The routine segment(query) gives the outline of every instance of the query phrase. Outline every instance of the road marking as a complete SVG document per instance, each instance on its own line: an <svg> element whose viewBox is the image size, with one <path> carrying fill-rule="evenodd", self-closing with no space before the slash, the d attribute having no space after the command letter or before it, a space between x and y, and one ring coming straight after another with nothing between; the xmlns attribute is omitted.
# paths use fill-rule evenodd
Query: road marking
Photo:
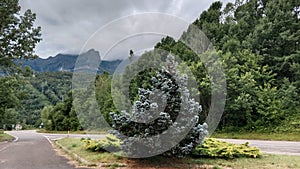
<svg viewBox="0 0 300 169"><path fill-rule="evenodd" d="M0 164L3 163L4 163L8 160L0 160Z"/></svg>
<svg viewBox="0 0 300 169"><path fill-rule="evenodd" d="M11 142L17 142L19 139L19 137L15 136L12 134L5 132L5 133L14 137L15 139ZM0 152L1 152L7 149L10 145L6 146L1 149L0 148ZM1 164L1 160L0 162ZM2 161L2 163L3 163L3 162Z"/></svg>
<svg viewBox="0 0 300 169"><path fill-rule="evenodd" d="M61 137L59 138L51 139L56 141L59 140L66 138L67 137Z"/></svg>
<svg viewBox="0 0 300 169"><path fill-rule="evenodd" d="M6 146L1 149L0 148L0 152L1 152L7 149L9 146Z"/></svg>
<svg viewBox="0 0 300 169"><path fill-rule="evenodd" d="M47 136L42 136L47 139L50 144L53 145L53 144L49 137Z"/></svg>
<svg viewBox="0 0 300 169"><path fill-rule="evenodd" d="M14 139L13 142L17 142L19 139L20 138L16 136L12 136L15 137L15 141Z"/></svg>
<svg viewBox="0 0 300 169"><path fill-rule="evenodd" d="M13 141L13 142L17 142L19 139L20 138L16 136L11 133L7 132L4 132L4 133L9 135L15 138Z"/></svg>

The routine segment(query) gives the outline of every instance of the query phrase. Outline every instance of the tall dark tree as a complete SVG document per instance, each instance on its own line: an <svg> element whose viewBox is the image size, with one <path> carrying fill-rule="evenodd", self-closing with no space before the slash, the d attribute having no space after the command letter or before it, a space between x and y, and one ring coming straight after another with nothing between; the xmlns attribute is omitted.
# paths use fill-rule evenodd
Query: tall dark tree
<svg viewBox="0 0 300 169"><path fill-rule="evenodd" d="M200 18L195 21L194 24L198 26L206 35L212 42L215 45L220 45L220 42L222 38L225 34L224 29L222 29L223 25L221 24L222 8L222 2L218 1L217 1L213 3L208 10L203 12L200 16Z"/></svg>
<svg viewBox="0 0 300 169"><path fill-rule="evenodd" d="M24 15L21 15L20 12L21 8L18 0L2 0L0 3L0 47L0 68L6 72L10 72L19 71L19 67L16 63L17 60L22 59L31 59L37 57L34 53L34 49L39 41L41 41L40 34L41 28L39 27L34 27L34 22L37 16L29 10L25 11Z"/></svg>
<svg viewBox="0 0 300 169"><path fill-rule="evenodd" d="M16 73L22 73L21 69L18 63L19 59L28 59L35 58L34 49L37 43L41 40L40 27L34 27L33 24L36 18L35 14L28 10L22 16L20 13L21 8L20 8L18 0L1 0L0 3L0 68L0 72L12 75ZM20 99L16 93L16 85L9 85L12 84L19 84L15 82L17 77L6 77L1 79L0 92L0 116L4 116L7 109L16 107L19 99Z"/></svg>
<svg viewBox="0 0 300 169"><path fill-rule="evenodd" d="M300 32L299 1L293 1L275 0L273 1L268 1L265 6L264 16L259 22L259 24L257 24L253 33L249 38L250 43L253 50L258 53L264 56L263 65L269 65L272 70L278 74L277 78L282 80L284 77L288 77L292 81L295 75L293 71L292 64L299 64L299 54Z"/></svg>

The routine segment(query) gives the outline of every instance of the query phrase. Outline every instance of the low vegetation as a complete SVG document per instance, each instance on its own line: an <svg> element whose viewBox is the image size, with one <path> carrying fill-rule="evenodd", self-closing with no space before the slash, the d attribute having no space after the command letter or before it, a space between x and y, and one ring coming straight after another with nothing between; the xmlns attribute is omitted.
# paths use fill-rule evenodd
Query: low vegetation
<svg viewBox="0 0 300 169"><path fill-rule="evenodd" d="M297 169L300 167L299 160L300 162L300 157L298 156L278 155L265 154L260 158L248 158L228 159L211 159L203 158L195 159L191 160L191 163L213 165L217 167L219 167L219 169Z"/></svg>
<svg viewBox="0 0 300 169"><path fill-rule="evenodd" d="M105 168L118 168L120 167L125 169L130 168L169 168L187 168L220 169L239 169L243 168L252 169L270 169L268 168L280 169L284 168L295 169L299 168L300 166L299 162L300 158L299 156L294 156L274 155L264 154L260 155L260 158L244 158L247 157L252 157L250 156L245 156L241 155L240 158L223 158L215 157L215 158L200 156L194 156L182 158L158 156L153 157L145 159L129 159L121 157L116 154L105 152L96 152L88 150L85 146L85 139L63 138L65 139L58 140L59 144L65 147L73 153L77 154L82 157L89 162L93 166ZM216 142L212 139L208 139L207 144L215 144L219 147L228 146L228 143ZM240 147L246 149L252 149L246 145Z"/></svg>
<svg viewBox="0 0 300 169"><path fill-rule="evenodd" d="M225 142L226 141L221 141L211 138L207 138L203 144L195 148L193 152L193 155L205 157L220 158L224 158L231 159L243 157L250 158L257 158L261 157L261 153L259 149L255 147L250 147L248 142L239 145Z"/></svg>
<svg viewBox="0 0 300 169"><path fill-rule="evenodd" d="M90 165L98 163L96 164L99 165L105 165L114 163L118 162L122 158L114 154L106 152L103 152L101 153L87 150L85 147L83 139L75 138L65 138L57 141L60 145L66 148L73 153L74 153L82 157L90 163Z"/></svg>
<svg viewBox="0 0 300 169"><path fill-rule="evenodd" d="M85 149L94 152L106 152L107 150L111 151L116 152L121 150L121 141L118 139L113 135L107 135L105 139L98 140L84 139L84 138L80 140L85 144L83 145Z"/></svg>
<svg viewBox="0 0 300 169"><path fill-rule="evenodd" d="M39 133L43 133L58 134L68 134L68 131L60 131L48 130L44 129L40 129L36 131ZM69 131L69 134L88 134L86 133L92 134L89 132L85 131L81 130L83 131Z"/></svg>
<svg viewBox="0 0 300 169"><path fill-rule="evenodd" d="M255 147L252 147L248 145L249 143L247 142L243 144L239 145L225 142L226 141L220 141L212 138L208 138L206 139L205 139L204 143L196 147L192 152L192 156L198 157L221 158L231 159L244 157L249 158L258 158L262 155L259 149ZM83 146L87 151L98 152L108 152L106 151L115 152L120 152L121 148L122 142L114 136L112 135L108 135L105 139L97 140L86 139L82 138L81 140L83 144Z"/></svg>
<svg viewBox="0 0 300 169"><path fill-rule="evenodd" d="M7 134L2 131L0 131L0 142L9 141L13 141L14 139L15 138Z"/></svg>

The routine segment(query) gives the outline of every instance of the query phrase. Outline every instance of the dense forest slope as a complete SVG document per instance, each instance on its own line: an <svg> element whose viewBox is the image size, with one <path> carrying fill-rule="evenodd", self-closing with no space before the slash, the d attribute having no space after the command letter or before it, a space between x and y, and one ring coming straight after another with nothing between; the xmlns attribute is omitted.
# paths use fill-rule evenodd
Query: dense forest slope
<svg viewBox="0 0 300 169"><path fill-rule="evenodd" d="M218 54L222 61L226 76L227 86L226 106L219 126L219 130L230 131L293 132L300 132L300 0L250 0L244 1L238 0L234 3L223 4L219 1L215 2L194 21L192 25L203 31L215 47L216 53L205 52L202 57L209 60L211 55ZM71 88L71 73L66 73L73 71L76 56L59 54L55 57L24 62L24 65L30 66L36 71L48 71L53 73L38 73L28 79L30 83L22 85L22 89L28 92L29 99L23 99L19 119L29 124L39 125L42 120L49 130L64 130L71 124L74 130L81 129L72 105L72 98L69 92ZM177 41L170 37L164 37L154 48L162 49L178 56L187 64L197 79L199 93L201 97L200 101L203 109L201 117L207 117L211 104L211 84L205 66L197 55L181 41ZM97 101L102 114L110 121L109 113L115 110L111 95L111 76L106 73L97 76L95 81ZM138 88L148 86L150 72L140 72L130 83L130 102L136 98ZM103 62L101 67L111 73L121 61ZM83 110L89 111L89 99L81 105ZM191 32L191 28L182 34L182 38ZM118 99L125 99L121 92ZM15 111L11 110L10 115L16 115ZM89 125L98 128L97 123Z"/></svg>
<svg viewBox="0 0 300 169"><path fill-rule="evenodd" d="M29 66L33 70L36 72L73 72L74 70L75 64L77 60L78 56L79 55L61 54L55 55L57 56L47 58L47 59L38 58L33 60L23 60L23 66ZM104 71L111 73L113 73L117 67L121 62L121 60L114 60L112 61L102 60L99 67L98 73L102 73ZM92 49L87 52L91 52L95 54L100 55L94 50Z"/></svg>

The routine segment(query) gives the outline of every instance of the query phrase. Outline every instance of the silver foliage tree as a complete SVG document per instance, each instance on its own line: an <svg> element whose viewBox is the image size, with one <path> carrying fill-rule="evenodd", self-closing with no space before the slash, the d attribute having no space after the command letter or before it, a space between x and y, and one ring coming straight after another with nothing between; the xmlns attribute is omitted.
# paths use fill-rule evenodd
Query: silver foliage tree
<svg viewBox="0 0 300 169"><path fill-rule="evenodd" d="M191 97L188 87L188 76L178 72L177 64L173 55L168 55L166 59L165 66L151 79L152 89L147 89L139 88L138 94L139 98L134 104L132 112L123 111L120 113L110 112L113 122L113 127L115 130L111 132L121 139L123 143L122 148L130 157L146 157L147 155L159 155L161 151L166 155L182 156L190 154L194 147L202 143L205 137L208 133L207 129L208 127L205 122L202 126L199 122L199 115L202 110L201 105Z"/></svg>

